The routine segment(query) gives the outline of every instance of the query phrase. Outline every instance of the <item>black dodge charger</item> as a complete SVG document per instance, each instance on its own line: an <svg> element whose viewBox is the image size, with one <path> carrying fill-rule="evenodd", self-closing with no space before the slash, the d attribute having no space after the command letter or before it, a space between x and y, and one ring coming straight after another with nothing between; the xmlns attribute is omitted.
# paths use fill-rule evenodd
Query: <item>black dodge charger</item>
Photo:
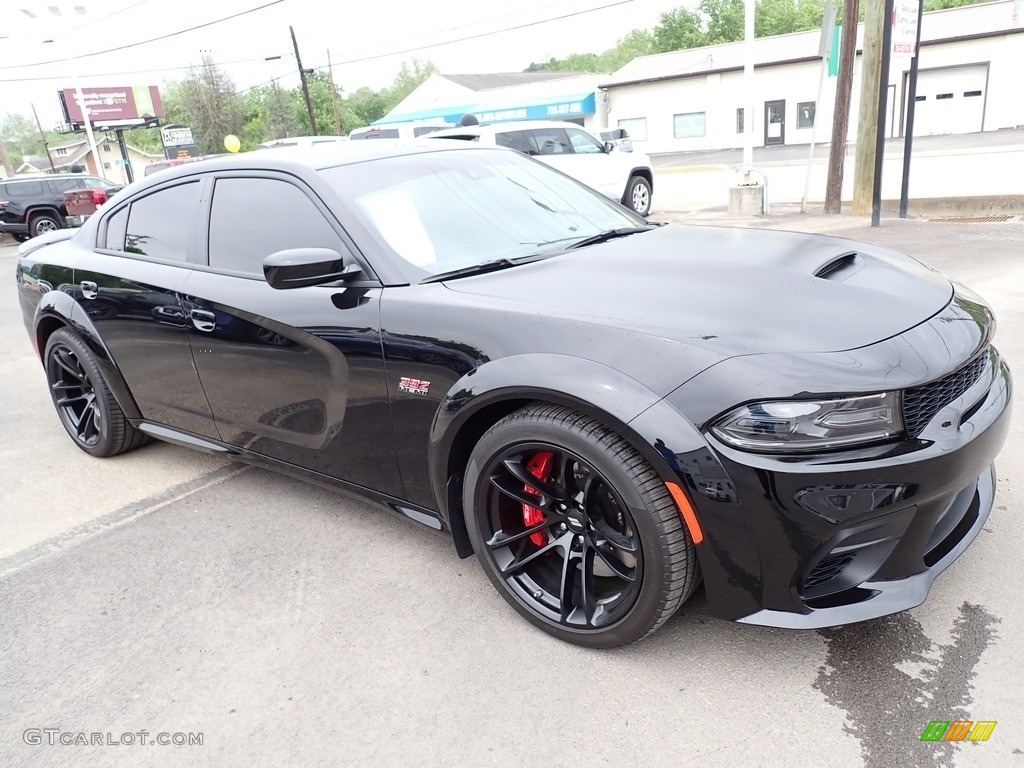
<svg viewBox="0 0 1024 768"><path fill-rule="evenodd" d="M77 231L56 233L22 244L16 276L25 323L43 364L58 417L77 446L97 458L120 454L153 438L233 457L357 493L452 538L459 557L477 556L486 575L512 607L538 627L566 641L598 647L623 645L653 632L680 608L703 580L710 612L728 620L779 627L812 628L865 620L919 605L935 580L975 539L993 506L995 459L1010 418L1011 376L993 344L994 319L982 299L910 257L848 240L783 232L652 224L558 172L512 150L479 147L391 146L375 143L239 155L181 166L129 186Z"/></svg>

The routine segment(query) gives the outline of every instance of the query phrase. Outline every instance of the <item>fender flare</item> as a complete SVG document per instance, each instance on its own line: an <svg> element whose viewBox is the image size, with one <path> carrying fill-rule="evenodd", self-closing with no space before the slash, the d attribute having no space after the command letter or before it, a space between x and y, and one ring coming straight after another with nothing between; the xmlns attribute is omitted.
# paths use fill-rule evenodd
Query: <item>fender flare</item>
<svg viewBox="0 0 1024 768"><path fill-rule="evenodd" d="M697 430L659 395L638 381L613 368L581 358L556 354L536 353L510 356L489 362L469 372L453 384L444 397L432 423L428 451L428 465L432 489L441 514L451 529L459 556L466 557L472 553L461 512L461 475L471 447L468 443L509 412L530 402L541 401L564 405L597 419L629 441L666 481L679 481L679 475L672 467L658 441L670 434L673 449L695 449L707 445ZM659 434L650 433L651 421L645 420L639 432L630 423L652 408L659 414Z"/></svg>
<svg viewBox="0 0 1024 768"><path fill-rule="evenodd" d="M60 327L66 327L76 334L92 353L107 385L128 420L143 418L141 412L121 372L91 319L80 304L70 295L57 288L42 295L36 310L33 325L34 340L39 357L43 362L47 338Z"/></svg>

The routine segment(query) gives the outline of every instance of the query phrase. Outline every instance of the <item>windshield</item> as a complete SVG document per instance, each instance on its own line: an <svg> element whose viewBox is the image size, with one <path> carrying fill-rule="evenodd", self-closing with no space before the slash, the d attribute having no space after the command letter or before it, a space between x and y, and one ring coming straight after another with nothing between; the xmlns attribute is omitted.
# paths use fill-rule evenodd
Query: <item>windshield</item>
<svg viewBox="0 0 1024 768"><path fill-rule="evenodd" d="M417 279L498 259L514 259L565 246L606 230L643 225L645 220L551 168L511 150L459 150L403 155L325 169L321 172L383 248L399 259L411 276Z"/></svg>

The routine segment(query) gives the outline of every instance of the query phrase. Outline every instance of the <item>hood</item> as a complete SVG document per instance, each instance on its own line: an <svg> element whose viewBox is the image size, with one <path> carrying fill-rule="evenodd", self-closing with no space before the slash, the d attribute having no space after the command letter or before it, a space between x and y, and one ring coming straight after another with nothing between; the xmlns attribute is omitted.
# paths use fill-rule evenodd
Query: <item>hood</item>
<svg viewBox="0 0 1024 768"><path fill-rule="evenodd" d="M845 239L787 231L671 225L584 248L534 263L445 283L450 290L491 298L491 303L586 323L613 327L702 347L724 355L784 352L831 352L859 348L897 335L929 319L949 303L954 291L949 279L905 255Z"/></svg>

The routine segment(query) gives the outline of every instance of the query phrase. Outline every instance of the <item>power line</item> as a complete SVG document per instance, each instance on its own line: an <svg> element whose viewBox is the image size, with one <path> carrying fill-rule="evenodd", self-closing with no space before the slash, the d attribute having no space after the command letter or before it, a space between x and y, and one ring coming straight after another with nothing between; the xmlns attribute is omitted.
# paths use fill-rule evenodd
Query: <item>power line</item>
<svg viewBox="0 0 1024 768"><path fill-rule="evenodd" d="M521 24L490 31L462 37L442 42L428 44L396 51L351 59L336 63L340 65L358 63L434 48L465 41L473 40L539 25L555 21L587 14L634 2L636 0L618 0L601 6L564 14L546 19ZM325 69L326 65L317 67L317 69Z"/></svg>
<svg viewBox="0 0 1024 768"><path fill-rule="evenodd" d="M160 68L117 72L91 73L79 74L76 76L83 79L160 72L167 72L184 71L203 65L195 63L191 63L187 65ZM8 78L0 78L0 83L11 82L49 81L68 80L72 79L76 75L62 75L60 76ZM226 66L236 64L265 61L267 57L257 57L215 63L219 66ZM290 58L294 54L285 53L278 58Z"/></svg>
<svg viewBox="0 0 1024 768"><path fill-rule="evenodd" d="M377 54L336 62L335 66L358 63L430 49L518 30L591 13L609 8L632 3L636 0L619 0L607 4L592 8L569 13L549 18L448 40L385 53ZM281 78L277 77L248 87L238 92L243 93L271 83ZM312 68L316 70L326 70L328 65L321 65Z"/></svg>
<svg viewBox="0 0 1024 768"><path fill-rule="evenodd" d="M171 38L253 13L284 2L286 0L272 0L264 4L222 18L207 22L174 32L145 40L123 45L108 49L79 55L72 57L77 60L128 49ZM0 70L19 69L46 65L66 61L65 57L44 61L24 64L0 66Z"/></svg>

